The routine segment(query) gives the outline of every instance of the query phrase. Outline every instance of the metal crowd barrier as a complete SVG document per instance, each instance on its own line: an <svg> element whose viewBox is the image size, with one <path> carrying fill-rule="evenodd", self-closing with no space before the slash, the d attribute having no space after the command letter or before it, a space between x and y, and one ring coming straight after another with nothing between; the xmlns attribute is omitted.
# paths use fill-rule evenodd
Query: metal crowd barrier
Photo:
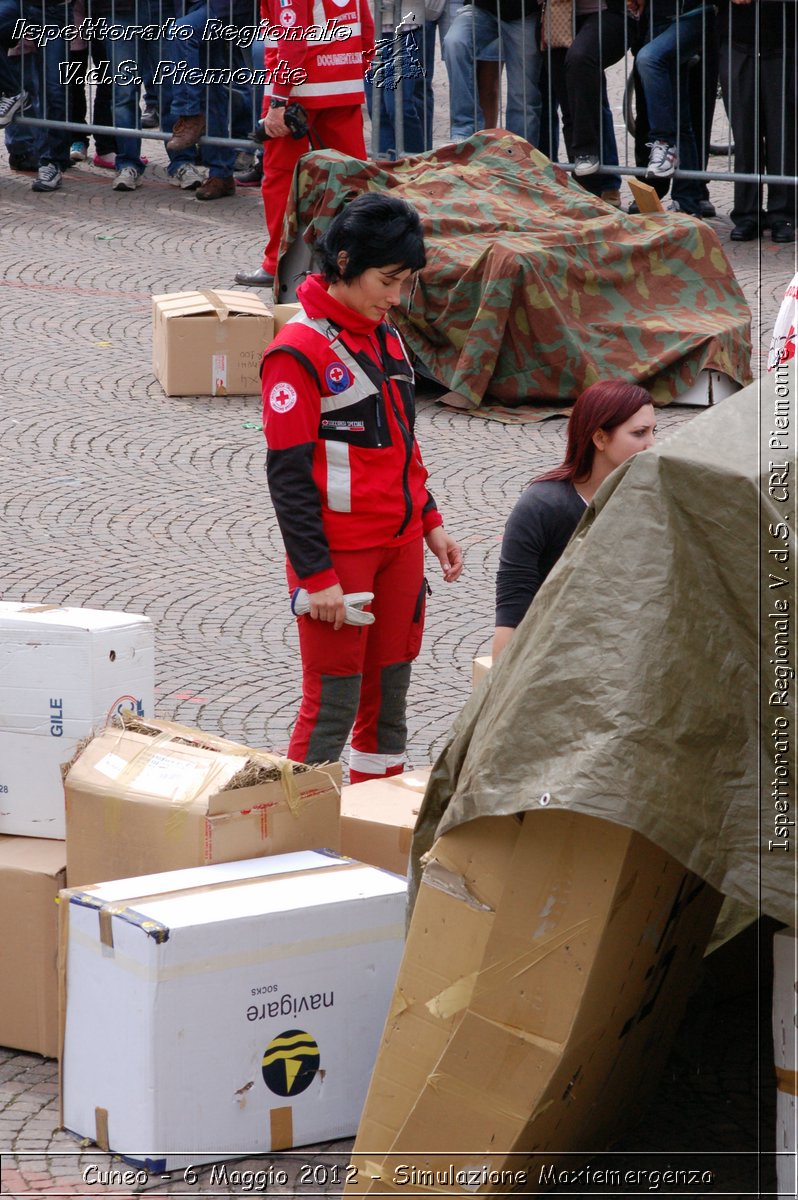
<svg viewBox="0 0 798 1200"><path fill-rule="evenodd" d="M570 168L586 151L585 129L594 131L597 168L579 176L589 191L612 190L624 175L678 183L718 181L794 187L796 183L796 0L753 0L746 4L700 0L627 0L605 0L602 12L581 13L582 0L546 0L542 14L536 0L482 0L464 6L460 0L373 0L377 47L366 77L373 157L399 157L462 138L483 127L509 127ZM219 71L218 81L204 88L205 144L252 149L246 135L259 119L262 88L250 82L264 60L258 0L205 0L205 5L178 0L19 0L17 16L9 29L8 6L0 4L0 90L6 94L22 86L30 95L30 105L6 130L7 146L34 144L38 131L56 128L83 137L118 138L132 131L112 118L121 90L139 92L133 115L136 137L167 141L171 127L168 118L182 63L191 57L179 22L198 13L223 35L197 50L200 66ZM651 131L648 108L661 110L663 93L672 99L676 164L672 175L652 176L648 160ZM160 128L141 127L143 105L158 110ZM650 70L645 85L640 75L644 61ZM603 84L597 61L606 64Z"/></svg>

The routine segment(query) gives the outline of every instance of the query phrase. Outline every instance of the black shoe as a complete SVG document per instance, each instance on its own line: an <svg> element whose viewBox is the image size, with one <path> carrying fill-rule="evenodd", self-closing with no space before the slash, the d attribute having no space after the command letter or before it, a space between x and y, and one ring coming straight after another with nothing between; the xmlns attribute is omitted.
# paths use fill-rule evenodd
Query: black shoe
<svg viewBox="0 0 798 1200"><path fill-rule="evenodd" d="M234 278L236 283L247 286L266 287L272 287L274 283L274 276L266 271L262 266L253 271L240 271L236 273Z"/></svg>
<svg viewBox="0 0 798 1200"><path fill-rule="evenodd" d="M236 182L238 186L247 187L256 187L261 185L263 176L262 164L262 160L259 158L255 160L250 168L244 172L235 175Z"/></svg>
<svg viewBox="0 0 798 1200"><path fill-rule="evenodd" d="M39 162L38 158L24 153L20 154L9 153L8 160L9 168L14 171L23 172L31 172L36 173L38 170Z"/></svg>
<svg viewBox="0 0 798 1200"><path fill-rule="evenodd" d="M704 219L708 219L715 218L717 214L714 204L708 200L704 199L699 202L699 215Z"/></svg>
<svg viewBox="0 0 798 1200"><path fill-rule="evenodd" d="M795 230L793 224L787 220L780 219L772 222L771 227L771 237L773 242L783 244L795 242Z"/></svg>
<svg viewBox="0 0 798 1200"><path fill-rule="evenodd" d="M759 234L759 227L757 221L750 218L745 218L735 225L730 234L730 239L734 241L745 242L758 238Z"/></svg>
<svg viewBox="0 0 798 1200"><path fill-rule="evenodd" d="M154 129L158 127L160 119L159 110L154 107L146 106L141 117L141 128L146 129Z"/></svg>

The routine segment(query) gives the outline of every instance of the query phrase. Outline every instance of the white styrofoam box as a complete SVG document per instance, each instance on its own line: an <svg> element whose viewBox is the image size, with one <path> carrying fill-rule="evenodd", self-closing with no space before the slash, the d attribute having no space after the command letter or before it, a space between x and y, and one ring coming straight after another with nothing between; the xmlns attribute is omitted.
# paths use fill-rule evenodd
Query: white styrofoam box
<svg viewBox="0 0 798 1200"><path fill-rule="evenodd" d="M80 740L103 726L124 707L144 716L152 716L154 705L154 643L152 623L146 617L120 612L62 607L58 605L0 602L0 833L61 839L65 838L64 797L60 766L71 759Z"/></svg>
<svg viewBox="0 0 798 1200"><path fill-rule="evenodd" d="M61 1072L63 1124L74 1134L107 1143L111 1150L156 1172L184 1164L187 1153L195 1163L273 1151L355 1134L402 955L406 883L392 874L323 852L308 851L117 881L62 893L62 920L67 921L65 1037Z"/></svg>
<svg viewBox="0 0 798 1200"><path fill-rule="evenodd" d="M713 370L703 369L699 373L695 381L687 391L676 397L674 402L681 405L696 406L710 406L726 398L740 389L741 385L722 372Z"/></svg>
<svg viewBox="0 0 798 1200"><path fill-rule="evenodd" d="M779 1197L795 1197L798 1189L798 1147L796 1143L796 1073L798 1069L798 973L797 969L798 947L795 930L784 929L774 935L773 1031L774 1045L774 1062L777 1075L776 1144L777 1193Z"/></svg>

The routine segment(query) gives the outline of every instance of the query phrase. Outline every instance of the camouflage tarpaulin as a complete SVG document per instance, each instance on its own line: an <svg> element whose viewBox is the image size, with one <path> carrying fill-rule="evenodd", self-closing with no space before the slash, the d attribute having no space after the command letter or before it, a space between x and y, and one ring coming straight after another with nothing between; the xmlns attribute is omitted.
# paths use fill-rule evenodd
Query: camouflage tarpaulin
<svg viewBox="0 0 798 1200"><path fill-rule="evenodd" d="M480 133L464 142L393 163L362 162L331 151L312 152L299 163L294 209L289 210L288 238L295 236L298 221L313 242L348 198L367 190L391 190L412 202L422 216L429 256L410 309L395 313L398 326L423 368L437 381L479 406L484 396L502 402L570 400L599 378L623 378L650 386L656 403L667 403L689 389L703 367L721 371L742 384L750 379L750 312L714 231L693 218L674 214L628 216L596 199L524 140L504 132Z"/></svg>
<svg viewBox="0 0 798 1200"><path fill-rule="evenodd" d="M793 733L793 708L768 707L772 678L774 593L761 592L759 540L781 517L758 473L758 393L754 385L701 414L660 445L629 460L606 481L501 658L467 704L434 767L418 819L412 856L417 880L418 858L446 830L477 817L568 809L634 828L726 895L793 924L795 853L768 846L774 835L773 773L774 715ZM762 409L773 412L773 377L762 381ZM797 551L794 531L780 544L794 564ZM792 613L794 587L785 587ZM769 607L758 614L759 595Z"/></svg>

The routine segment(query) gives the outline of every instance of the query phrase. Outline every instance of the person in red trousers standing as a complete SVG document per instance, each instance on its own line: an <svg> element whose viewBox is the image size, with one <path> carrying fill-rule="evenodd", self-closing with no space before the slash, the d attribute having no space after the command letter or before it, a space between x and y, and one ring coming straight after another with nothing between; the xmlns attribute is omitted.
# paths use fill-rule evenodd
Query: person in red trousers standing
<svg viewBox="0 0 798 1200"><path fill-rule="evenodd" d="M364 73L374 50L374 25L369 0L261 0L261 15L269 35L266 42L265 66L277 80L265 86L263 105L263 127L267 137L264 148L262 190L268 239L262 266L253 271L239 271L234 281L247 286L273 286L284 215L294 170L300 157L311 148L332 149L364 160L366 156L362 111L365 99ZM286 106L296 100L308 113L309 137L293 138L285 120Z"/></svg>
<svg viewBox="0 0 798 1200"><path fill-rule="evenodd" d="M299 762L337 761L354 724L349 770L352 783L402 772L406 741L406 699L412 663L420 649L428 587L424 573L424 543L435 557L448 584L462 573L461 549L448 533L426 484L427 475L414 434L414 379L402 340L386 315L399 302L401 285L426 263L419 216L409 204L388 194L370 193L358 197L336 216L314 249L322 272L308 277L297 292L303 310L283 328L265 352L262 370L264 428L268 445L267 482L287 553L287 575L298 626L303 673L302 702L287 754ZM373 594L370 615L362 612L363 594Z"/></svg>

